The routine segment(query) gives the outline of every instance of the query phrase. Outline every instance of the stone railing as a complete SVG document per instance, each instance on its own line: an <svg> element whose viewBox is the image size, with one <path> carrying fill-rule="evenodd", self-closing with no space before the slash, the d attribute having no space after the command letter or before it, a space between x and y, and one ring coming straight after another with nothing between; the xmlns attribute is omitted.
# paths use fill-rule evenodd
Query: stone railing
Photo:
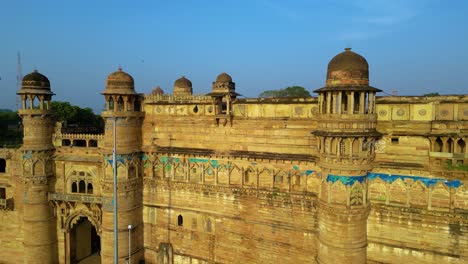
<svg viewBox="0 0 468 264"><path fill-rule="evenodd" d="M7 202L7 200L5 199L0 199L0 208L6 208Z"/></svg>
<svg viewBox="0 0 468 264"><path fill-rule="evenodd" d="M145 102L148 103L159 101L165 101L169 102L174 101L207 101L211 102L212 101L212 97L203 95L187 95L183 96L177 95L167 94L156 94L154 95L145 95Z"/></svg>
<svg viewBox="0 0 468 264"><path fill-rule="evenodd" d="M53 135L53 139L55 143L55 146L66 146L87 147L98 147L100 142L104 139L104 135L102 134L68 134L56 133L54 134Z"/></svg>
<svg viewBox="0 0 468 264"><path fill-rule="evenodd" d="M54 137L58 139L76 139L91 140L89 139L96 140L101 140L105 137L104 136L103 134L54 134Z"/></svg>
<svg viewBox="0 0 468 264"><path fill-rule="evenodd" d="M98 204L102 204L103 202L103 197L99 196L86 195L78 194L69 194L53 193L49 193L48 196L48 200L51 201L59 201L76 202L89 203Z"/></svg>

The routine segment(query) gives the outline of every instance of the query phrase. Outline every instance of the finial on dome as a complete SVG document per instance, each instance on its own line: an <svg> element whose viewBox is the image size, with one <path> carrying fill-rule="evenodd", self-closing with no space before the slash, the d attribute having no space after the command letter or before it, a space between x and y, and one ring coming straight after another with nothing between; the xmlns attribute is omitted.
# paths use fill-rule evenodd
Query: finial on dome
<svg viewBox="0 0 468 264"><path fill-rule="evenodd" d="M351 51L351 48L349 47L347 47L343 50L347 51Z"/></svg>
<svg viewBox="0 0 468 264"><path fill-rule="evenodd" d="M121 66L119 64L118 71L123 71Z"/></svg>

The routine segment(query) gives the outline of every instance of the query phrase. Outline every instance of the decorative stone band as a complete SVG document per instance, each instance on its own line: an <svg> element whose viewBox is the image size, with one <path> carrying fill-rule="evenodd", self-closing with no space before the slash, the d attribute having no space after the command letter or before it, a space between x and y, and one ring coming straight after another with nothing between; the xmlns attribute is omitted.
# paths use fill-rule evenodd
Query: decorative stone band
<svg viewBox="0 0 468 264"><path fill-rule="evenodd" d="M360 183L362 183L366 180L367 176L366 175L362 176L343 176L328 174L327 177L327 182L331 182L334 183L337 181L341 181L344 185L348 185L353 186L356 181Z"/></svg>
<svg viewBox="0 0 468 264"><path fill-rule="evenodd" d="M420 181L427 187L433 186L439 182L443 183L447 186L453 188L457 188L462 185L461 181L457 180L448 181L448 180L441 178L431 178L419 176L402 175L375 173L371 172L364 176L344 176L334 175L328 174L327 178L327 182L335 183L337 181L341 181L344 185L348 185L352 186L356 181L362 183L366 180L374 180L378 178L382 179L383 181L393 183L395 180L400 179L404 181L412 180L413 182Z"/></svg>
<svg viewBox="0 0 468 264"><path fill-rule="evenodd" d="M461 186L462 185L461 181L457 180L448 181L448 180L441 178L431 178L419 176L399 175L392 174L374 173L373 174L372 172L367 174L368 181L369 180L374 180L377 178L379 178L386 182L393 183L395 180L400 179L403 181L407 181L409 180L414 182L419 181L423 183L426 187L430 187L433 186L439 182L443 183L447 186L453 188L457 188Z"/></svg>
<svg viewBox="0 0 468 264"><path fill-rule="evenodd" d="M104 197L98 196L85 195L73 194L69 194L53 193L49 193L48 196L48 200L51 201L58 201L77 202L98 204L100 204L104 203L103 198Z"/></svg>
<svg viewBox="0 0 468 264"><path fill-rule="evenodd" d="M120 162L120 164L124 164L133 160L142 160L146 159L146 156L144 156L139 153L135 153L131 154L117 154L116 157L117 166ZM104 160L108 162L110 166L113 162L112 155L105 155L104 158Z"/></svg>
<svg viewBox="0 0 468 264"><path fill-rule="evenodd" d="M319 211L318 216L322 213L332 214L341 218L344 223L349 222L361 220L366 220L370 212L370 206L368 205L364 207L362 206L350 207L345 205L331 204L321 200L317 199L316 203L318 211Z"/></svg>

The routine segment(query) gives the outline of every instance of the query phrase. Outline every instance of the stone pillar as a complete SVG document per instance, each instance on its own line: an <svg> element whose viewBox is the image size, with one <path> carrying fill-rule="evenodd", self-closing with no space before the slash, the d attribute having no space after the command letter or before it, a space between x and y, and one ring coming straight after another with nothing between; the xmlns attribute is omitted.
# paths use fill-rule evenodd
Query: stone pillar
<svg viewBox="0 0 468 264"><path fill-rule="evenodd" d="M360 114L364 114L365 112L365 92L360 92L360 100L359 109L360 107L359 112Z"/></svg>
<svg viewBox="0 0 468 264"><path fill-rule="evenodd" d="M337 106L337 110L336 112L337 114L341 114L342 112L342 91L340 91L339 93L338 91L336 106Z"/></svg>
<svg viewBox="0 0 468 264"><path fill-rule="evenodd" d="M332 106L332 112L330 113L336 114L338 109L337 109L336 105L337 107L337 95L338 94L334 93L332 95L333 100L331 101L333 101Z"/></svg>

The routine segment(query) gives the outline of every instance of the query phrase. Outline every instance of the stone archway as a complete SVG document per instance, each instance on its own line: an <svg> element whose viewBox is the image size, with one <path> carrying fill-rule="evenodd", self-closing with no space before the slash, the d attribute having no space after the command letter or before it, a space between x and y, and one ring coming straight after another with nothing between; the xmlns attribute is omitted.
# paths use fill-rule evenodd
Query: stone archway
<svg viewBox="0 0 468 264"><path fill-rule="evenodd" d="M101 241L100 237L99 230L92 219L85 215L76 215L69 223L69 230L67 238L68 250L68 263L75 264L81 263L92 264L97 263L101 263L100 251L101 249Z"/></svg>

